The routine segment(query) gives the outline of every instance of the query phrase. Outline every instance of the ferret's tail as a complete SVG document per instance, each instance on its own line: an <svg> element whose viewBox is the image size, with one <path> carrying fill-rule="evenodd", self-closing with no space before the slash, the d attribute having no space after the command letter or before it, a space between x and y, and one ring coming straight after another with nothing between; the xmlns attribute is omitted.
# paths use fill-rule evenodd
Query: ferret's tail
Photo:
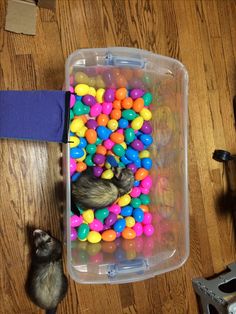
<svg viewBox="0 0 236 314"><path fill-rule="evenodd" d="M56 314L57 310L57 308L52 309L46 310L45 314Z"/></svg>

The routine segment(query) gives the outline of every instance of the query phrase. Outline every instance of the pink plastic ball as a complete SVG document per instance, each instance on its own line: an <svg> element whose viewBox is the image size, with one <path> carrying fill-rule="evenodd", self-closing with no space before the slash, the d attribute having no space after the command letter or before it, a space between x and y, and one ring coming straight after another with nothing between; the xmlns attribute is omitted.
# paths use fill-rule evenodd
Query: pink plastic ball
<svg viewBox="0 0 236 314"><path fill-rule="evenodd" d="M121 207L117 204L114 204L109 207L108 208L109 211L117 215L119 215L121 211Z"/></svg>
<svg viewBox="0 0 236 314"><path fill-rule="evenodd" d="M77 232L75 228L71 228L70 238L72 242L73 241L77 239Z"/></svg>
<svg viewBox="0 0 236 314"><path fill-rule="evenodd" d="M142 194L146 194L146 195L150 193L150 190L147 188L145 188L141 187L141 192Z"/></svg>
<svg viewBox="0 0 236 314"><path fill-rule="evenodd" d="M76 170L76 163L75 159L71 158L70 159L70 171L71 177L73 175Z"/></svg>
<svg viewBox="0 0 236 314"><path fill-rule="evenodd" d="M137 237L142 235L143 233L143 227L141 223L138 222L133 226L133 230L137 233L136 234Z"/></svg>
<svg viewBox="0 0 236 314"><path fill-rule="evenodd" d="M124 134L124 130L123 129L119 129L115 132L122 134Z"/></svg>
<svg viewBox="0 0 236 314"><path fill-rule="evenodd" d="M142 224L147 225L151 224L152 220L152 214L148 212L145 212L144 214L144 218L142 222Z"/></svg>
<svg viewBox="0 0 236 314"><path fill-rule="evenodd" d="M130 196L134 198L135 198L139 197L141 193L141 189L138 187L133 187L131 193L130 191Z"/></svg>
<svg viewBox="0 0 236 314"><path fill-rule="evenodd" d="M154 231L154 227L150 224L148 224L143 227L143 231L146 236L150 236L153 235Z"/></svg>
<svg viewBox="0 0 236 314"><path fill-rule="evenodd" d="M152 179L149 175L147 177L141 181L141 185L142 187L150 189L152 186L152 182L153 184Z"/></svg>
<svg viewBox="0 0 236 314"><path fill-rule="evenodd" d="M96 219L94 219L92 223L89 224L90 229L93 231L95 231L99 232L103 230L103 224L100 220Z"/></svg>
<svg viewBox="0 0 236 314"><path fill-rule="evenodd" d="M115 144L114 142L109 139L108 139L103 142L103 146L108 150L111 150L112 148Z"/></svg>
<svg viewBox="0 0 236 314"><path fill-rule="evenodd" d="M102 113L109 115L111 113L113 106L111 102L103 102L102 107Z"/></svg>
<svg viewBox="0 0 236 314"><path fill-rule="evenodd" d="M70 99L70 107L71 109L74 105L76 100L75 95L71 94Z"/></svg>
<svg viewBox="0 0 236 314"><path fill-rule="evenodd" d="M73 86L70 86L69 91L72 93L74 93L74 89Z"/></svg>
<svg viewBox="0 0 236 314"><path fill-rule="evenodd" d="M71 227L76 227L80 226L83 222L83 220L82 216L81 216L74 215L70 217L70 223Z"/></svg>
<svg viewBox="0 0 236 314"><path fill-rule="evenodd" d="M101 115L102 110L102 106L98 103L97 103L91 107L90 112L90 116L95 117L97 117L100 113Z"/></svg>

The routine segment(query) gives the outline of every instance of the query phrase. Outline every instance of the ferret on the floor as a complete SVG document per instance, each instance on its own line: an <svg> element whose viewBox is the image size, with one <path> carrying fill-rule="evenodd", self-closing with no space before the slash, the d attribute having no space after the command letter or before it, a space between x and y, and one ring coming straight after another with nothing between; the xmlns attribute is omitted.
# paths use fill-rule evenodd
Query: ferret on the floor
<svg viewBox="0 0 236 314"><path fill-rule="evenodd" d="M56 313L57 306L65 296L68 286L68 281L63 271L61 242L51 236L42 230L36 229L33 233L34 247L31 265L26 286L28 294L33 302L41 308L46 310L46 314L51 314Z"/></svg>
<svg viewBox="0 0 236 314"><path fill-rule="evenodd" d="M75 204L82 209L100 209L108 206L114 203L118 198L127 193L131 191L134 181L134 175L130 169L117 167L113 169L114 175L112 179L104 179L95 177L90 169L82 173L80 177L76 180L78 181L72 183L72 199Z"/></svg>

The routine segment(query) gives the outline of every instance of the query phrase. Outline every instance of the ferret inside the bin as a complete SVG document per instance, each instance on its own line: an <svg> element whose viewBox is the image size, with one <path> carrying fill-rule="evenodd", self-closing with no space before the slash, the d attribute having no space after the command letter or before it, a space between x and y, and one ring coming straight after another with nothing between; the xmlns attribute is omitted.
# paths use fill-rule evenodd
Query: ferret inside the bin
<svg viewBox="0 0 236 314"><path fill-rule="evenodd" d="M32 301L41 308L46 310L46 314L51 314L55 313L58 305L64 297L68 288L68 281L63 271L62 256L62 249L61 242L42 230L36 229L33 233L34 246L31 265L26 285L28 294Z"/></svg>
<svg viewBox="0 0 236 314"><path fill-rule="evenodd" d="M89 169L82 173L76 181L72 183L72 199L76 206L82 209L99 209L104 208L112 204L120 197L130 192L133 186L134 181L134 177L133 173L130 169L118 167L113 168L114 175L112 179L108 179L98 178L94 176L92 171L93 170Z"/></svg>

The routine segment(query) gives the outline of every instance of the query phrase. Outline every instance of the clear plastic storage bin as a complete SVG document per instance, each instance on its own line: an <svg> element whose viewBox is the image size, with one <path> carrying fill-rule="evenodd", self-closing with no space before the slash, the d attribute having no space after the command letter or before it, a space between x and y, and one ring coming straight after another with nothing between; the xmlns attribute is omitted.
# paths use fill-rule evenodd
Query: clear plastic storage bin
<svg viewBox="0 0 236 314"><path fill-rule="evenodd" d="M66 203L67 265L70 276L79 283L99 284L104 283L125 283L143 280L175 269L183 265L189 254L189 221L187 179L187 111L188 81L188 74L184 66L177 60L143 50L123 47L114 47L110 48L86 49L77 50L68 57L66 64L66 89L69 90L71 78L78 72L84 72L89 76L94 84L101 84L101 77L107 86L121 87L124 82L128 82L129 88L142 87L154 94L151 109L154 117L151 121L153 128L153 143L150 149L153 162L151 173L153 181L150 210L153 215L153 224L156 232L150 237L143 236L130 240L118 238L114 242L93 244L78 241L70 241L71 186L70 181L70 168L69 161L70 151L69 144L64 147L65 165L66 171L65 178L67 198ZM116 79L117 74L122 74L122 78Z"/></svg>

